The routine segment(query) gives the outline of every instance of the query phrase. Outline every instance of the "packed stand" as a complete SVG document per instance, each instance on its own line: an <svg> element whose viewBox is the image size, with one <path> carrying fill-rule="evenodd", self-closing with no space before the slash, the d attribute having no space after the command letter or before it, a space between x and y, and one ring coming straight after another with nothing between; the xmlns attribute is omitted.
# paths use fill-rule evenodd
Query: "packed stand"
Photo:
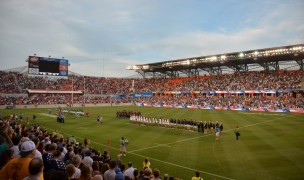
<svg viewBox="0 0 304 180"><path fill-rule="evenodd" d="M12 114L8 117L2 117L0 114L0 151L0 179L9 179L28 180L35 179L54 180L52 179L63 180L73 179L80 180L86 179L95 180L114 180L143 179L160 180L161 174L158 169L152 169L150 161L146 157L143 161L143 166L134 167L132 162L124 164L121 158L121 153L113 158L106 150L102 153L90 145L90 140L84 138L83 142L78 142L74 136L64 137L64 132L50 132L42 128L38 125L23 124L23 116L21 112L20 115ZM170 176L168 174L164 174L164 179Z"/></svg>

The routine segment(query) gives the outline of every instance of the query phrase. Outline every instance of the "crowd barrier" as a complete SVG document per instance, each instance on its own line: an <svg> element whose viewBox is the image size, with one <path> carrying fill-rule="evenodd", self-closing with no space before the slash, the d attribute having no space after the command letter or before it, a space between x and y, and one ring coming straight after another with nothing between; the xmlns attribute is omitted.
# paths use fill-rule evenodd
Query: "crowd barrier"
<svg viewBox="0 0 304 180"><path fill-rule="evenodd" d="M277 109L275 110L271 109L266 108L268 107L263 107L254 109L250 108L232 107L223 107L205 106L198 106L200 105L192 106L172 105L168 105L152 104L140 103L136 105L139 106L152 107L171 108L183 108L198 109L217 110L229 110L240 111L244 111L263 112L272 112L291 113L300 113L304 114L304 110L302 109Z"/></svg>

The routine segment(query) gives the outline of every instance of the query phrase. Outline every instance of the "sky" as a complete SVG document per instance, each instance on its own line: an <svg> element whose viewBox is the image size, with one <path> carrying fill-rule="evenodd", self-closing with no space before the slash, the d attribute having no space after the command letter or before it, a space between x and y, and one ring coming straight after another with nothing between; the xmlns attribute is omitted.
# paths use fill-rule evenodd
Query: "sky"
<svg viewBox="0 0 304 180"><path fill-rule="evenodd" d="M0 70L4 70L28 65L25 61L29 55L37 55L43 57L65 58L69 60L69 70L86 76L121 77L126 77L137 74L134 70L125 70L128 65L144 64L193 57L274 47L304 43L304 0L252 0L248 1L240 0L53 0L49 1L35 0L0 0Z"/></svg>

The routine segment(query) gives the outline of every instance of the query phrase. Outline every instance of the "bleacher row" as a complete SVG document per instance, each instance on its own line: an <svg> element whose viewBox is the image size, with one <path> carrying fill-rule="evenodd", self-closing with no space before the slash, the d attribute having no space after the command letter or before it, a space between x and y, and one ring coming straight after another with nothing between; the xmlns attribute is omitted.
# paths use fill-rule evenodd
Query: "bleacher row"
<svg viewBox="0 0 304 180"><path fill-rule="evenodd" d="M304 105L303 94L303 71L282 71L258 72L253 71L247 72L237 72L233 74L227 74L207 76L175 78L151 78L147 79L133 78L109 78L81 76L71 76L67 79L63 79L51 80L47 78L39 77L27 77L15 72L6 72L0 71L0 105L11 104L18 105L61 104L68 104L73 103L77 104L86 103L92 104L105 103L126 103L175 106L196 106L231 107L247 107L253 109L264 107L271 109L303 109ZM233 94L217 95L194 93L192 92L207 91L237 91L239 90L274 90L281 93L270 94L247 94L237 95ZM25 93L29 90L68 91L83 91L83 94L60 93L29 93L23 96L17 96L15 95ZM146 97L134 98L129 94L142 92L157 92L151 97ZM166 92L188 92L181 94L166 94ZM123 95L118 98L114 98L110 95Z"/></svg>

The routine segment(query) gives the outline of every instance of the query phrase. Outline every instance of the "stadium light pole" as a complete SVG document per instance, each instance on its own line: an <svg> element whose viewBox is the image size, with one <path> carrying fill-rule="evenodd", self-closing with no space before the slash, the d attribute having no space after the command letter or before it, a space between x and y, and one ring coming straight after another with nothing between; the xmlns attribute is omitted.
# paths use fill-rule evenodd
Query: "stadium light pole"
<svg viewBox="0 0 304 180"><path fill-rule="evenodd" d="M85 94L86 96L85 90L86 92L86 88L85 84L86 86L85 81L85 76L83 76L84 78L84 101L83 106L85 107L86 98Z"/></svg>
<svg viewBox="0 0 304 180"><path fill-rule="evenodd" d="M73 81L74 77L72 76L72 102L71 107L73 107L73 95L74 93L73 94L74 90L73 86L74 80Z"/></svg>

